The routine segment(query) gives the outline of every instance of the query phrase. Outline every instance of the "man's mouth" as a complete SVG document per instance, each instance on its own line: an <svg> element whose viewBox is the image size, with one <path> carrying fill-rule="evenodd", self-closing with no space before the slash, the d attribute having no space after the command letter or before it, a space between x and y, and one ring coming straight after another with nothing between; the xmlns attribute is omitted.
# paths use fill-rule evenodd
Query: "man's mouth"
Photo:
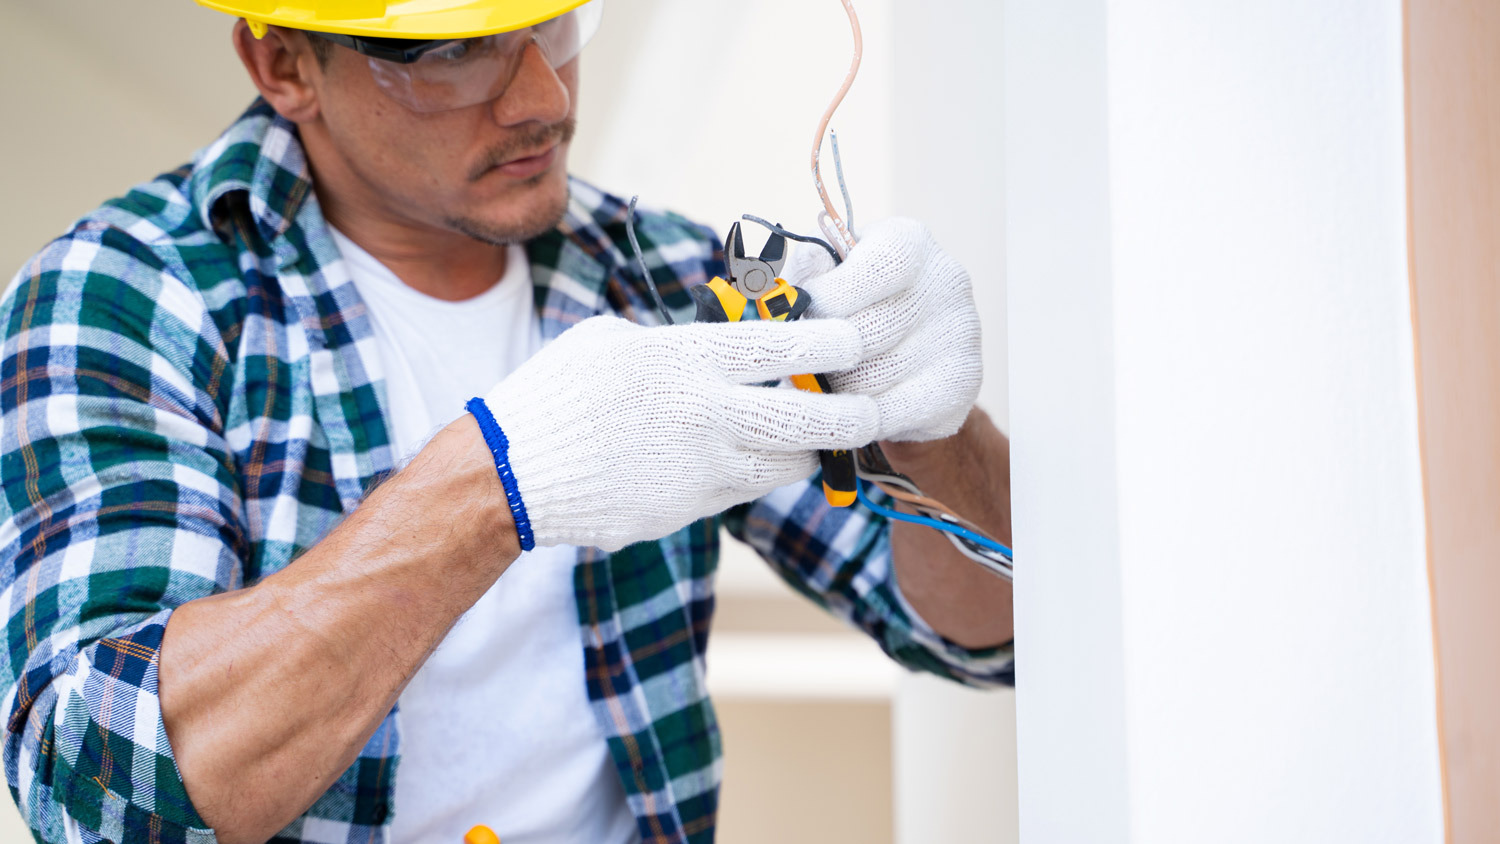
<svg viewBox="0 0 1500 844"><path fill-rule="evenodd" d="M539 152L515 158L495 166L490 172L521 180L528 179L538 175L550 168L557 159L561 143L555 142Z"/></svg>

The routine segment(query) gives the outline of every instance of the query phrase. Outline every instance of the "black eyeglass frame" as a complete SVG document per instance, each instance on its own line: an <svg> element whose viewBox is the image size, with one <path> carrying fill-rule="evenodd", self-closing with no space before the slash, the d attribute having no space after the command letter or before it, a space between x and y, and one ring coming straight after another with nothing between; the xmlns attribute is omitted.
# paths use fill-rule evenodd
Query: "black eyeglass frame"
<svg viewBox="0 0 1500 844"><path fill-rule="evenodd" d="M416 62L427 52L462 39L416 40L366 37L316 31L309 31L308 35L351 49L367 57L399 64L411 64Z"/></svg>

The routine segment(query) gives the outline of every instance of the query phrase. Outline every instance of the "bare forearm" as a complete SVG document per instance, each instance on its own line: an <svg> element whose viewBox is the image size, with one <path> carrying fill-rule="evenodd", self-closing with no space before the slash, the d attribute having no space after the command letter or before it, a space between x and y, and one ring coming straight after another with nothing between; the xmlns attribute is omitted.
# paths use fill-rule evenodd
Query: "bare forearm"
<svg viewBox="0 0 1500 844"><path fill-rule="evenodd" d="M961 645L977 648L1002 644L1013 639L1012 586L959 553L945 538L927 527L897 523L893 529L893 556L898 579L907 601L935 630ZM945 440L928 443L881 443L895 469L913 478L927 495L943 502L1005 544L1011 544L1009 465L1009 442L981 409L974 407L958 434Z"/></svg>
<svg viewBox="0 0 1500 844"><path fill-rule="evenodd" d="M478 428L466 417L438 435L407 468L374 492L339 528L285 569L251 588L185 604L169 620L161 657L160 695L169 738L195 807L226 844L265 840L311 805L353 761L412 676L457 620L520 553L513 524Z"/></svg>

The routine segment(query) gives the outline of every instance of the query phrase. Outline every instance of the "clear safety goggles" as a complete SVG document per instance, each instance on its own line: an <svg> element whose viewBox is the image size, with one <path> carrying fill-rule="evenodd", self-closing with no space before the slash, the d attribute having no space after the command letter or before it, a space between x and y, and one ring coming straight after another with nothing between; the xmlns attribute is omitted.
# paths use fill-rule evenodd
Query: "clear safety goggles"
<svg viewBox="0 0 1500 844"><path fill-rule="evenodd" d="M353 37L319 32L310 34L355 50L366 56L375 82L391 99L416 112L441 112L489 102L501 97L512 82L529 47L535 44L554 70L575 59L597 31L602 20L604 0L593 0L571 11L528 28L481 37L442 41L415 41Z"/></svg>

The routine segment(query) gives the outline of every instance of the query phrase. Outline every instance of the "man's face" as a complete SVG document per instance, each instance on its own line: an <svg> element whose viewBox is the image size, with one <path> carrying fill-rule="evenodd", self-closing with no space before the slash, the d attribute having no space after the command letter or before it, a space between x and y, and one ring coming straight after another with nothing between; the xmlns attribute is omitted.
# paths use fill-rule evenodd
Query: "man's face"
<svg viewBox="0 0 1500 844"><path fill-rule="evenodd" d="M575 124L578 64L576 59L554 71L539 48L528 47L505 94L492 101L449 111L418 113L389 98L374 81L366 58L351 50L336 46L326 60L319 86L319 106L332 148L367 198L372 192L384 215L401 221L457 232L492 244L521 243L553 228L565 213L568 193L566 159Z"/></svg>

